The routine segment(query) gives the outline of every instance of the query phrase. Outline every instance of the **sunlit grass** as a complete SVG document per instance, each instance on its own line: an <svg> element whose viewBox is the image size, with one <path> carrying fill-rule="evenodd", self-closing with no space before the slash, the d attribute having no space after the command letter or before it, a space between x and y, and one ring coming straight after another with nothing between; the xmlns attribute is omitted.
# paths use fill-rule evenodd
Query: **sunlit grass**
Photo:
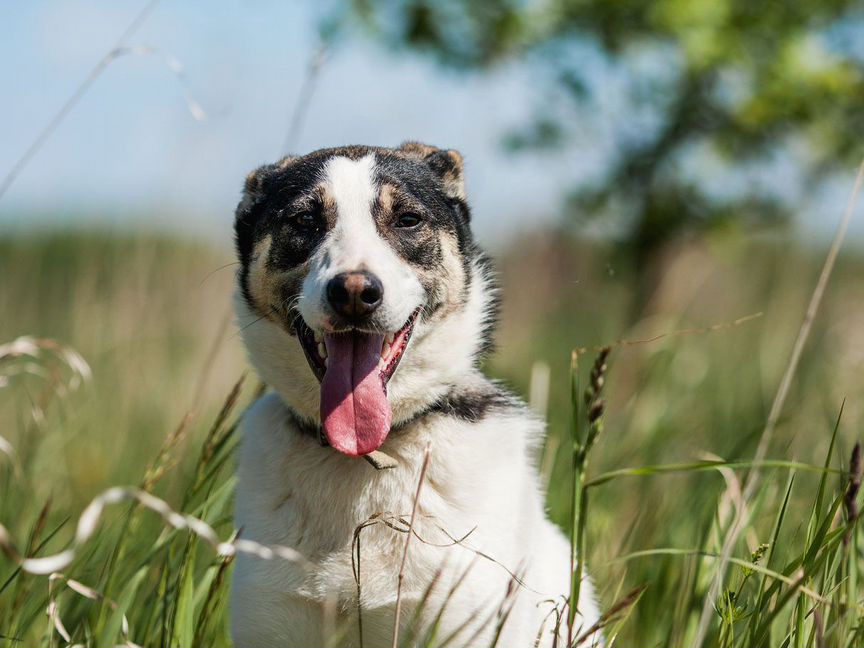
<svg viewBox="0 0 864 648"><path fill-rule="evenodd" d="M610 251L538 236L501 255L505 305L498 350L490 362L491 371L525 395L535 360L550 364L549 433L558 443L549 476L549 513L568 533L582 515L576 537L605 609L617 608L605 631L622 645L690 645L726 530L740 502L740 490L821 261L821 253L782 242L714 239L673 249L663 263L648 315L634 323L628 320L631 277ZM113 485L139 488L166 501L173 509L205 520L223 542L234 538L231 516L234 420L259 387L251 374L237 393L232 390L246 367L228 310L233 274L232 253L155 237L111 237L94 233L0 241L0 344L28 336L53 339L79 353L92 372L76 389L67 360L50 356L0 360L0 438L0 518L20 554L38 558L72 547L78 518L93 498ZM860 537L848 524L849 459L864 416L864 299L861 262L851 254L838 266L767 461L760 464L763 481L733 556L707 645L856 645L861 644ZM0 645L227 645L226 601L232 563L197 535L174 528L142 504L128 501L111 506L75 559L55 577L23 573L11 555L0 558ZM603 387L602 423L581 466L583 507L573 508L573 432L588 432L583 390L570 388L571 349L709 326L759 312L764 315L733 327L612 350ZM581 385L589 386L593 353L583 355ZM439 645L444 639L426 630L417 641Z"/></svg>

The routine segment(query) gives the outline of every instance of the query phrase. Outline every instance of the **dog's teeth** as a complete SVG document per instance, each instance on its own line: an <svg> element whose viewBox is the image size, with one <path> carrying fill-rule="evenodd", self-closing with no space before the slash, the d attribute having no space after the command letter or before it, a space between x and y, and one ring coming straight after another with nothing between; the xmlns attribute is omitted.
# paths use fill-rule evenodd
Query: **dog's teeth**
<svg viewBox="0 0 864 648"><path fill-rule="evenodd" d="M315 331L317 332L314 332L314 336L315 342L319 344L323 342L323 335L319 332Z"/></svg>
<svg viewBox="0 0 864 648"><path fill-rule="evenodd" d="M317 349L319 354L322 358L326 358L327 356L327 351L325 346L323 342L319 342L317 346Z"/></svg>
<svg viewBox="0 0 864 648"><path fill-rule="evenodd" d="M385 358L389 355L390 349L391 348L389 343L385 342L382 346L381 353L381 359Z"/></svg>
<svg viewBox="0 0 864 648"><path fill-rule="evenodd" d="M323 359L323 361L325 368L327 368L329 363L329 358L325 356Z"/></svg>
<svg viewBox="0 0 864 648"><path fill-rule="evenodd" d="M392 345L393 341L394 341L395 335L394 333L390 332L385 337L385 341L386 345Z"/></svg>

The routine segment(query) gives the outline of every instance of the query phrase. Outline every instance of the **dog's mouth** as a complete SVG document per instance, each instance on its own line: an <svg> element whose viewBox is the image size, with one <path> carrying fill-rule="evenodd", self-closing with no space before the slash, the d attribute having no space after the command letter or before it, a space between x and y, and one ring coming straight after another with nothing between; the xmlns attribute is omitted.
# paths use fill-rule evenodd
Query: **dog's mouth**
<svg viewBox="0 0 864 648"><path fill-rule="evenodd" d="M387 384L395 371L406 349L419 312L418 308L397 332L388 334L374 333L353 329L332 333L316 333L298 316L294 326L310 367L321 383L320 409L323 432L331 446L347 455L358 456L373 452L381 446L389 433L392 419L392 412L387 396Z"/></svg>

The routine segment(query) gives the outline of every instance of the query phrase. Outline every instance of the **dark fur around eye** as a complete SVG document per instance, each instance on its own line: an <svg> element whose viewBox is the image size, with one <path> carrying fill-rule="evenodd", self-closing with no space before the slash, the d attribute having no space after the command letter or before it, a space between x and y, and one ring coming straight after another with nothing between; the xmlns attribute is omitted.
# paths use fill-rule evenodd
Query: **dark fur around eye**
<svg viewBox="0 0 864 648"><path fill-rule="evenodd" d="M320 217L311 211L301 211L290 216L290 219L293 224L299 228L303 229L312 230L317 229L320 225Z"/></svg>
<svg viewBox="0 0 864 648"><path fill-rule="evenodd" d="M398 215L394 223L394 227L401 229L411 229L417 227L423 220L421 216L413 212L406 212Z"/></svg>

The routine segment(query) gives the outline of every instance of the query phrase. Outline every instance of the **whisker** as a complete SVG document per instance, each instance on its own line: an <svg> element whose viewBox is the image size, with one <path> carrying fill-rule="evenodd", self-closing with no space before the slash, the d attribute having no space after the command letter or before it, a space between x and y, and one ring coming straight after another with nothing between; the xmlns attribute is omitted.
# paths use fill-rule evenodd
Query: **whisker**
<svg viewBox="0 0 864 648"><path fill-rule="evenodd" d="M229 339L232 339L244 331L248 328L273 314L278 314L278 312L275 308L271 306L269 312L257 318L251 322L245 325L236 331Z"/></svg>
<svg viewBox="0 0 864 648"><path fill-rule="evenodd" d="M240 265L240 261L234 261L229 263L228 263L218 267L207 274L203 278L199 284L199 287L205 283L209 278L221 270L236 265Z"/></svg>

